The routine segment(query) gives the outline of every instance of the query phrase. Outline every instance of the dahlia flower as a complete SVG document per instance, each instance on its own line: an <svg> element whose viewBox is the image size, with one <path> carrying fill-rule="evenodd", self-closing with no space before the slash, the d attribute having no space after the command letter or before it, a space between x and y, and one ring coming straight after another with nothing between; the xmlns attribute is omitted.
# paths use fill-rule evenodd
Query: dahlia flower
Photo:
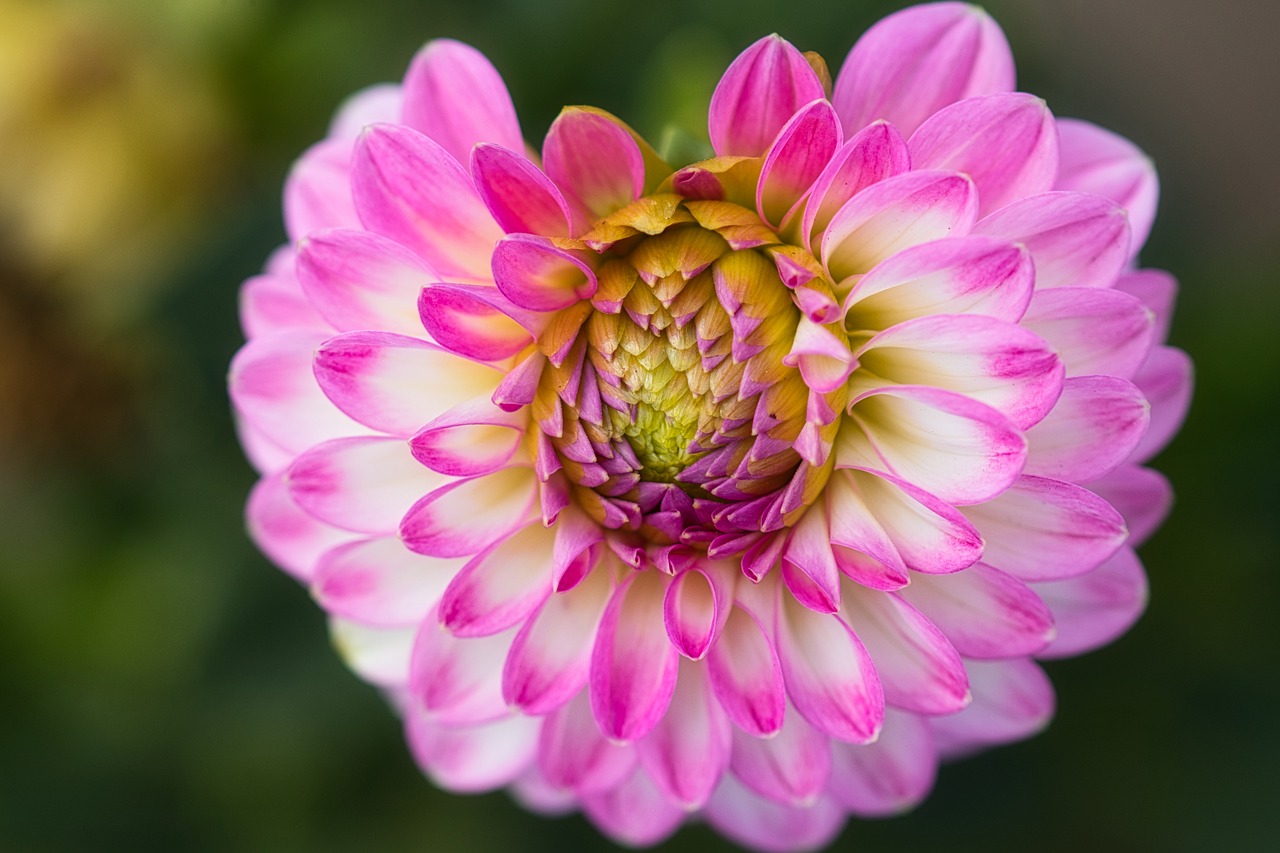
<svg viewBox="0 0 1280 853"><path fill-rule="evenodd" d="M703 819L740 844L764 850L814 849L830 840L848 817L896 814L926 796L940 759L1027 737L1047 723L1055 698L1038 660L1080 653L1113 640L1142 612L1147 584L1134 548L1159 525L1172 499L1166 480L1142 465L1173 436L1189 400L1189 359L1163 343L1176 285L1168 274L1135 267L1156 208L1157 179L1150 161L1128 141L1086 122L1055 118L1041 99L1015 91L1011 52L998 26L977 7L945 2L909 8L880 21L856 43L833 83L822 59L769 35L731 63L709 103L710 160L669 164L625 122L596 107L566 107L536 154L525 145L507 89L491 63L468 45L435 40L414 57L403 82L358 93L291 172L283 201L289 241L241 291L246 344L232 364L230 385L245 449L263 475L247 505L250 532L272 560L310 586L350 667L390 697L421 769L440 786L465 793L508 786L532 810L583 813L613 839L638 846L660 841L687 819Z"/></svg>

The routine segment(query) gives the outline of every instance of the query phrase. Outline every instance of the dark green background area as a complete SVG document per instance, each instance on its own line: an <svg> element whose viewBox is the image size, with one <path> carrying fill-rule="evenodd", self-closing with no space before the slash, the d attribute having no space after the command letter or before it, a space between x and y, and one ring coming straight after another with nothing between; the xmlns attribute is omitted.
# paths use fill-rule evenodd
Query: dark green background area
<svg viewBox="0 0 1280 853"><path fill-rule="evenodd" d="M352 90L399 76L422 41L446 35L478 45L505 74L529 140L537 142L563 103L587 103L610 109L656 139L671 120L702 133L706 101L723 67L752 40L773 31L826 56L834 71L858 34L897 3L805 0L461 2L234 0L231 21L206 42L204 60L228 111L227 181L208 200L200 228L145 309L121 329L84 336L51 301L40 321L115 373L109 415L68 413L65 436L0 447L0 849L18 851L488 851L613 849L579 817L551 820L528 815L501 793L477 797L444 795L421 777L403 746L397 720L377 694L348 673L328 646L323 617L299 585L269 565L242 535L242 502L254 479L233 435L224 388L226 365L239 344L235 292L283 238L278 192L292 157L322 135L332 109ZM1166 527L1142 551L1153 588L1149 612L1129 635L1100 653L1047 665L1060 696L1057 720L1029 742L944 767L931 799L907 817L850 824L833 850L1241 851L1274 849L1280 782L1277 501L1280 233L1278 66L1271 44L1280 16L1247 2L1214 6L1182 0L1002 2L987 5L1007 31L1019 64L1020 87L1045 97L1056 114L1090 118L1132 137L1154 157L1162 176L1163 206L1143 262L1175 271L1183 285L1172 338L1196 359L1198 388L1182 436L1156 463L1174 482L1179 502ZM693 826L659 849L676 851L731 849L705 828ZM166 19L133 0L142 38L167 42ZM26 287L0 263L0 287Z"/></svg>

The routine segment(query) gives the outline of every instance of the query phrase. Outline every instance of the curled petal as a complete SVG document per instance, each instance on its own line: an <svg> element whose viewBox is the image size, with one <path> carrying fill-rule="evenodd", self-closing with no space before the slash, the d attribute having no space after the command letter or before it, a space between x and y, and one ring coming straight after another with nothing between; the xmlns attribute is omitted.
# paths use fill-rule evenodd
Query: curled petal
<svg viewBox="0 0 1280 853"><path fill-rule="evenodd" d="M712 146L718 155L758 156L765 153L780 131L801 106L825 97L822 83L802 54L780 36L772 35L759 40L738 56L726 71L713 93L709 114L709 129Z"/></svg>
<svg viewBox="0 0 1280 853"><path fill-rule="evenodd" d="M532 233L550 237L569 237L571 230L571 214L567 203L554 183L536 166L522 155L497 145L479 144L471 151L471 169L478 193L499 226L509 233Z"/></svg>
<svg viewBox="0 0 1280 853"><path fill-rule="evenodd" d="M1094 193L1111 199L1127 210L1132 233L1128 255L1132 258L1141 250L1148 236L1155 217L1159 193L1159 183L1154 164L1136 145L1119 135L1084 121L1073 119L1059 119L1057 123L1060 143L1060 167L1055 189Z"/></svg>
<svg viewBox="0 0 1280 853"><path fill-rule="evenodd" d="M833 102L847 133L852 133L877 119L887 119L908 135L930 116L956 101L989 93L1013 91L1015 79L1013 57L1002 31L983 9L967 3L949 2L913 6L888 16L869 29L853 47L836 79Z"/></svg>
<svg viewBox="0 0 1280 853"><path fill-rule="evenodd" d="M533 311L555 311L591 297L597 290L597 279L591 268L578 257L554 245L549 240L528 235L512 235L502 240L493 253L492 268L494 279L501 293L515 305Z"/></svg>
<svg viewBox="0 0 1280 853"><path fill-rule="evenodd" d="M706 656L728 617L731 605L730 590L720 579L720 573L715 571L708 572L695 565L681 573L669 584L664 601L664 619L667 633L673 644L684 656L693 660L699 660Z"/></svg>
<svg viewBox="0 0 1280 853"><path fill-rule="evenodd" d="M537 322L530 313L516 307L493 286L436 283L422 289L417 301L420 323L442 347L462 356L477 361L498 362L518 354L533 341L529 328L538 328Z"/></svg>
<svg viewBox="0 0 1280 853"><path fill-rule="evenodd" d="M514 106L502 78L486 57L473 47L449 39L438 39L430 42L416 54L406 74L403 86L403 123L433 139L460 164L467 164L473 145L484 142L496 143L512 150L519 150L523 144Z"/></svg>
<svg viewBox="0 0 1280 853"><path fill-rule="evenodd" d="M829 163L842 141L840 126L833 110L827 100L816 100L800 110L789 120L765 155L756 196L756 209L765 222L776 227L813 184Z"/></svg>

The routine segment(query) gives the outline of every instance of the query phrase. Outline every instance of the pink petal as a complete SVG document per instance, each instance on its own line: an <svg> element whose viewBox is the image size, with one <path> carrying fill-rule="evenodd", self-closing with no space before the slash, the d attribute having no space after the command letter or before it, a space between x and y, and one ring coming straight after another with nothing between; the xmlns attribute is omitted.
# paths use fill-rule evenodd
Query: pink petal
<svg viewBox="0 0 1280 853"><path fill-rule="evenodd" d="M671 835L685 819L685 812L671 802L643 770L637 768L630 778L613 788L582 796L583 813L607 835L628 847L643 847L656 844Z"/></svg>
<svg viewBox="0 0 1280 853"><path fill-rule="evenodd" d="M457 354L476 361L497 362L512 357L526 348L534 340L527 327L537 325L530 313L516 307L493 286L437 283L422 289L417 303L420 323L441 346Z"/></svg>
<svg viewBox="0 0 1280 853"><path fill-rule="evenodd" d="M535 522L481 551L458 572L445 590L439 606L439 615L442 627L459 637L489 636L521 623L551 595L550 562L553 533Z"/></svg>
<svg viewBox="0 0 1280 853"><path fill-rule="evenodd" d="M403 86L403 123L433 139L459 163L467 165L473 145L483 142L497 143L513 150L521 150L523 143L514 107L501 76L483 54L469 46L452 40L440 39L430 42L418 52L406 73Z"/></svg>
<svg viewBox="0 0 1280 853"><path fill-rule="evenodd" d="M315 379L311 366L314 351L328 334L312 330L291 330L252 340L240 349L232 361L228 381L230 397L238 413L267 440L283 450L297 453L322 441L340 436L368 434L370 430L347 416L330 402Z"/></svg>
<svg viewBox="0 0 1280 853"><path fill-rule="evenodd" d="M476 476L493 472L505 466L515 453L524 437L526 419L522 413L508 413L495 406L487 396L482 396L456 406L432 420L413 436L410 445L414 458L431 469L450 476Z"/></svg>
<svg viewBox="0 0 1280 853"><path fill-rule="evenodd" d="M963 511L983 535L986 543L982 561L1025 581L1055 580L1082 574L1097 566L1116 551L1125 540L1127 533L1121 516L1105 501L1084 488L1060 481L1030 476L1021 478L995 500L976 506L965 507Z"/></svg>
<svg viewBox="0 0 1280 853"><path fill-rule="evenodd" d="M421 768L434 783L447 790L458 793L479 793L506 786L519 777L533 763L536 754L540 721L518 715L487 724L464 728L443 727L432 723L425 714L415 710L406 716L406 736L411 752Z"/></svg>
<svg viewBox="0 0 1280 853"><path fill-rule="evenodd" d="M320 559L311 589L318 603L329 613L366 624L380 626L417 626L431 613L451 579L461 566L462 560L443 560L421 556L408 550L397 537L385 537L354 542L333 548Z"/></svg>
<svg viewBox="0 0 1280 853"><path fill-rule="evenodd" d="M298 244L297 275L303 290L317 311L338 331L376 329L421 337L424 329L415 305L422 286L435 280L436 274L411 252L395 242L368 231L333 229L313 233Z"/></svg>
<svg viewBox="0 0 1280 853"><path fill-rule="evenodd" d="M814 239L825 231L835 213L854 196L872 184L907 171L910 167L910 156L904 140L893 126L885 122L876 122L864 128L841 146L831 157L827 165L813 183L812 191L805 205L800 234L805 245L812 247Z"/></svg>
<svg viewBox="0 0 1280 853"><path fill-rule="evenodd" d="M765 156L756 193L756 210L765 222L776 227L819 177L843 141L838 119L827 100L815 100L799 110L783 127Z"/></svg>
<svg viewBox="0 0 1280 853"><path fill-rule="evenodd" d="M922 714L948 714L963 708L969 702L968 681L959 654L939 629L922 614L896 594L879 592L849 585L841 607L841 617L867 648L883 686L885 702L896 707Z"/></svg>
<svg viewBox="0 0 1280 853"><path fill-rule="evenodd" d="M1054 641L1037 655L1043 658L1056 658L1074 656L1108 644L1127 631L1137 620L1145 609L1148 595L1147 579L1140 561L1132 549L1126 546L1096 569L1077 578L1035 585L1035 589L1052 611L1058 626L1058 634Z"/></svg>
<svg viewBox="0 0 1280 853"><path fill-rule="evenodd" d="M777 604L778 654L788 694L798 711L813 726L831 736L847 742L865 743L875 739L883 720L885 699L879 676L868 652L852 629L835 615L817 613L805 608L785 592L779 595Z"/></svg>
<svg viewBox="0 0 1280 853"><path fill-rule="evenodd" d="M534 518L537 510L537 481L528 467L510 467L483 476L456 481L433 491L411 507L400 522L399 531L407 546L416 552L432 556L449 557L476 554Z"/></svg>
<svg viewBox="0 0 1280 853"><path fill-rule="evenodd" d="M1167 479L1157 471L1132 465L1123 465L1104 477L1089 484L1089 489L1111 504L1124 518L1129 530L1128 544L1132 547L1138 547L1150 537L1164 521L1172 507L1173 501L1172 488Z"/></svg>
<svg viewBox="0 0 1280 853"><path fill-rule="evenodd" d="M340 409L354 419L382 432L403 436L413 435L425 424L449 409L482 394L490 394L503 376L499 370L463 359L435 345L419 339L390 333L357 331L336 336L324 342L315 353L314 374L325 395Z"/></svg>
<svg viewBox="0 0 1280 853"><path fill-rule="evenodd" d="M780 730L766 739L740 731L734 731L731 767L736 778L757 794L777 803L804 807L812 804L827 786L831 763L831 741L829 737L811 726L793 707L788 707Z"/></svg>
<svg viewBox="0 0 1280 853"><path fill-rule="evenodd" d="M1161 344L1167 342L1178 287L1176 279L1169 273L1162 270L1152 269L1130 271L1121 275L1114 285L1115 289L1136 296L1156 317L1155 342Z"/></svg>
<svg viewBox="0 0 1280 853"><path fill-rule="evenodd" d="M330 123L328 134L330 138L352 142L367 125L382 122L396 122L400 120L403 97L402 87L397 84L384 83L371 86L356 92L343 101Z"/></svg>
<svg viewBox="0 0 1280 853"><path fill-rule="evenodd" d="M723 75L712 96L709 113L709 132L713 148L718 155L758 156L765 153L780 131L801 106L825 97L822 84L804 56L781 36L771 35L757 41L736 58Z"/></svg>
<svg viewBox="0 0 1280 853"><path fill-rule="evenodd" d="M787 806L759 797L746 788L736 778L727 775L706 808L705 815L708 822L721 834L744 847L769 853L796 853L822 850L837 836L844 824L845 815L829 798L823 797L806 807Z"/></svg>
<svg viewBox="0 0 1280 853"><path fill-rule="evenodd" d="M337 227L354 228L360 223L353 200L351 177L352 144L350 139L327 139L315 144L301 155L294 164L285 183L283 205L286 230L291 241L296 242L315 230Z"/></svg>
<svg viewBox="0 0 1280 853"><path fill-rule="evenodd" d="M942 239L907 249L889 258L858 280L847 299L846 327L853 329L881 330L904 321L940 314L978 314L1012 322L1020 320L1031 299L1034 281L1034 266L1027 251L1006 241L974 236Z"/></svg>
<svg viewBox="0 0 1280 853"><path fill-rule="evenodd" d="M645 165L640 147L627 129L611 116L587 109L570 107L562 111L549 130L543 146L543 164L547 175L563 194L572 211L575 231L588 231L593 222L622 208L643 194L645 185Z"/></svg>
<svg viewBox="0 0 1280 853"><path fill-rule="evenodd" d="M307 581L312 578L321 555L336 546L354 538L349 532L321 522L297 505L290 494L284 474L278 473L259 480L250 494L246 508L247 529L255 544L275 563L299 580Z"/></svg>
<svg viewBox="0 0 1280 853"><path fill-rule="evenodd" d="M1052 187L1058 168L1058 139L1053 117L1043 100L1023 93L998 93L966 99L944 108L925 121L907 140L914 169L942 169L963 172L971 177L977 189L983 215L1029 196L1047 191Z"/></svg>
<svg viewBox="0 0 1280 853"><path fill-rule="evenodd" d="M1129 256L1136 256L1145 243L1155 217L1159 194L1159 183L1154 165L1148 157L1130 141L1114 133L1087 122L1074 119L1059 119L1057 123L1060 141L1061 163L1055 188L1094 193L1111 199L1127 210L1132 233Z"/></svg>
<svg viewBox="0 0 1280 853"><path fill-rule="evenodd" d="M409 684L413 699L420 703L434 721L446 725L471 725L505 718L511 713L502 697L501 684L502 665L512 641L513 632L478 638L459 638L435 627L430 618L418 632L411 659Z"/></svg>
<svg viewBox="0 0 1280 853"><path fill-rule="evenodd" d="M426 468L413 459L405 442L394 438L357 437L323 442L299 456L285 473L292 498L312 516L344 529L374 534L390 534L396 531L402 516L418 499L447 482L448 478Z"/></svg>
<svg viewBox="0 0 1280 853"><path fill-rule="evenodd" d="M291 273L288 277L266 274L249 278L242 284L239 297L239 311L241 326L246 338L251 339L267 336L276 332L294 329L310 329L331 334L333 329L320 315L303 293L301 288Z"/></svg>
<svg viewBox="0 0 1280 853"><path fill-rule="evenodd" d="M983 10L970 4L949 2L912 6L876 22L855 44L836 79L833 101L847 133L851 133L877 119L887 119L908 135L932 114L959 100L989 93L1014 90L1014 62L1001 28Z"/></svg>
<svg viewBox="0 0 1280 853"><path fill-rule="evenodd" d="M1133 453L1132 461L1142 463L1155 456L1171 441L1183 423L1191 405L1193 365L1188 355L1180 349L1169 347L1157 347L1134 376L1134 382L1146 397L1151 407L1150 427Z"/></svg>
<svg viewBox="0 0 1280 853"><path fill-rule="evenodd" d="M1128 258L1129 228L1123 209L1104 197L1083 193L1047 192L1019 200L985 217L974 226L974 233L1003 238L1025 245L1031 253L1035 262L1037 290L1064 286L1087 287L1107 287L1115 282Z"/></svg>
<svg viewBox="0 0 1280 853"><path fill-rule="evenodd" d="M967 663L973 694L973 702L958 714L930 719L939 749L944 758L954 758L991 746L1024 739L1037 733L1046 726L1054 713L1055 701L1052 685L1043 671L1029 659L1021 658L1007 661Z"/></svg>
<svg viewBox="0 0 1280 853"><path fill-rule="evenodd" d="M730 719L745 732L760 738L776 732L783 722L785 696L781 668L773 644L754 618L740 607L732 609L721 633L712 647L708 659L708 675L716 697Z"/></svg>
<svg viewBox="0 0 1280 853"><path fill-rule="evenodd" d="M976 187L966 175L939 171L911 171L873 184L851 199L834 215L821 240L820 258L836 283L853 274L865 273L890 256L916 245L949 236L961 236L968 232L976 218L978 204Z"/></svg>
<svg viewBox="0 0 1280 853"><path fill-rule="evenodd" d="M608 571L593 571L580 583L570 590L552 595L532 617L528 618L516 637L504 667L503 690L506 700L526 714L541 715L555 710L576 695L587 682L591 654L598 625L614 587Z"/></svg>
<svg viewBox="0 0 1280 853"><path fill-rule="evenodd" d="M612 789L631 776L638 762L634 747L613 744L601 734L592 715L587 691L580 691L576 696L547 716L542 728L538 760L540 769L550 784L582 793Z"/></svg>
<svg viewBox="0 0 1280 853"><path fill-rule="evenodd" d="M648 733L665 712L675 689L679 654L661 628L665 581L657 572L636 572L616 590L605 612L592 656L590 676L591 708L604 735L614 740L627 742L636 740Z"/></svg>
<svg viewBox="0 0 1280 853"><path fill-rule="evenodd" d="M852 402L849 410L857 426L846 424L836 443L837 466L885 470L944 501L955 504L978 503L1000 494L1020 475L1027 454L1023 434L999 412L968 397L948 391L920 386L895 386L863 394Z"/></svg>
<svg viewBox="0 0 1280 853"><path fill-rule="evenodd" d="M945 635L960 654L977 659L1008 658L1033 654L1042 650L1054 635L1054 616L1032 590L1012 576L978 562L961 572L942 576L917 575L899 594L928 617Z"/></svg>
<svg viewBox="0 0 1280 853"><path fill-rule="evenodd" d="M1128 381L1109 376L1086 376L1069 379L1064 385L1061 398L1045 419L1028 430L1029 453L1025 473L1078 483L1085 483L1102 476L1128 458L1146 431L1149 420L1149 407L1138 388Z"/></svg>
<svg viewBox="0 0 1280 853"><path fill-rule="evenodd" d="M888 708L880 737L873 744L853 745L836 742L832 744L832 776L829 788L832 797L840 806L861 817L887 817L903 813L921 802L932 788L936 777L938 761L931 731L924 717Z"/></svg>
<svg viewBox="0 0 1280 853"><path fill-rule="evenodd" d="M1134 297L1113 289L1064 287L1045 291L1036 291L1022 324L1055 347L1066 368L1068 377L1098 374L1108 374L1125 379L1131 379L1150 351L1154 336L1153 315Z"/></svg>
<svg viewBox="0 0 1280 853"><path fill-rule="evenodd" d="M376 125L364 131L356 147L352 165L352 191L357 212L365 227L401 243L442 275L484 280L489 277L489 259L493 246L502 233L478 195L464 167L434 141L407 127L395 125Z"/></svg>
<svg viewBox="0 0 1280 853"><path fill-rule="evenodd" d="M693 660L699 660L706 656L728 617L731 606L731 589L725 587L718 572L705 570L695 565L681 572L669 585L664 600L664 621L667 633L672 643L681 654Z"/></svg>
<svg viewBox="0 0 1280 853"><path fill-rule="evenodd" d="M571 214L567 203L554 183L536 166L522 155L497 145L480 144L471 153L471 169L478 193L501 228L508 233L525 232L551 237L569 237L571 232Z"/></svg>
<svg viewBox="0 0 1280 853"><path fill-rule="evenodd" d="M592 269L577 256L555 245L549 239L528 235L511 235L500 241L493 254L492 265L494 278L501 293L517 306L533 311L555 311L591 297L596 291L597 279Z"/></svg>
<svg viewBox="0 0 1280 853"><path fill-rule="evenodd" d="M731 729L728 719L713 695L703 668L685 660L681 665L670 708L650 733L636 744L641 765L656 784L668 797L686 810L700 809L710 797L730 761Z"/></svg>
<svg viewBox="0 0 1280 853"><path fill-rule="evenodd" d="M1055 352L1040 338L1016 325L983 315L939 315L906 321L876 335L854 354L859 366L876 378L866 381L881 385L881 380L908 385L926 385L963 394L994 408L1023 430L1041 420L1053 408L1061 390L1064 370Z"/></svg>

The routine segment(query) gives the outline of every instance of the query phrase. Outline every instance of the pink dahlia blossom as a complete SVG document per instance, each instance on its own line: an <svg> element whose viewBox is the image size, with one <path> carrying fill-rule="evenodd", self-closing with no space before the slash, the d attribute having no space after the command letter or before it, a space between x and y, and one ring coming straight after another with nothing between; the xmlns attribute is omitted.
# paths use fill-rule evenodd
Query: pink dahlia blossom
<svg viewBox="0 0 1280 853"><path fill-rule="evenodd" d="M1168 274L1135 267L1155 210L1158 183L1151 162L1128 141L1086 122L1056 119L1041 99L1015 91L1012 55L997 24L974 6L943 3L910 8L880 21L857 42L832 86L823 60L771 35L751 46L728 67L710 103L711 160L670 165L626 124L598 108L566 107L536 154L526 146L502 78L472 47L432 41L414 59L402 84L359 93L294 168L284 194L289 242L241 292L246 343L232 364L230 385L246 450L263 475L248 505L249 528L262 550L312 589L351 668L385 692L403 718L412 755L438 785L464 793L507 786L530 808L555 813L577 809L624 844L653 844L693 817L761 851L818 848L852 815L896 814L927 795L940 759L1031 736L1051 717L1055 698L1037 659L1077 654L1114 640L1143 610L1147 584L1134 548L1160 524L1172 498L1166 480L1144 465L1174 434L1189 400L1189 359L1163 343L1176 285Z"/></svg>

